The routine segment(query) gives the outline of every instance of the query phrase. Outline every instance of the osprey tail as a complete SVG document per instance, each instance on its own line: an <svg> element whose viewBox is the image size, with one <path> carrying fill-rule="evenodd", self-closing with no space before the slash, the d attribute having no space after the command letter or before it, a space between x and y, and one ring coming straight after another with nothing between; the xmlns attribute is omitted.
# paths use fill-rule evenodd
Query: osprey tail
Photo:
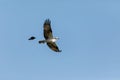
<svg viewBox="0 0 120 80"><path fill-rule="evenodd" d="M43 40L41 40L39 41L40 45L42 42L43 44L47 41Z"/></svg>

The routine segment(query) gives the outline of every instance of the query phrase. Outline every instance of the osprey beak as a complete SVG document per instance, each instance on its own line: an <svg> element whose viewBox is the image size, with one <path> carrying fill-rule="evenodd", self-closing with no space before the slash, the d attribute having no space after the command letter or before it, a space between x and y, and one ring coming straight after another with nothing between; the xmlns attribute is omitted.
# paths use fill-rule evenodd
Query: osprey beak
<svg viewBox="0 0 120 80"><path fill-rule="evenodd" d="M57 37L55 38L59 40L61 38Z"/></svg>

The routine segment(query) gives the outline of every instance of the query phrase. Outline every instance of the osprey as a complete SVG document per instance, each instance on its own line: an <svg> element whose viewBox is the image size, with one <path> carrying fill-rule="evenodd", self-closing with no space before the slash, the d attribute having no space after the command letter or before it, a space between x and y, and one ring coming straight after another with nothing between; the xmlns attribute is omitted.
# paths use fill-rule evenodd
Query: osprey
<svg viewBox="0 0 120 80"><path fill-rule="evenodd" d="M61 52L61 50L59 50L59 49L55 42L60 38L56 37L53 37L51 26L51 21L48 19L46 19L43 25L44 29L43 31L45 32L43 33L44 35L45 40L40 40L39 43L41 44L42 43L46 43L50 49L51 49L56 52ZM33 36L28 39L29 40L34 40L36 38Z"/></svg>

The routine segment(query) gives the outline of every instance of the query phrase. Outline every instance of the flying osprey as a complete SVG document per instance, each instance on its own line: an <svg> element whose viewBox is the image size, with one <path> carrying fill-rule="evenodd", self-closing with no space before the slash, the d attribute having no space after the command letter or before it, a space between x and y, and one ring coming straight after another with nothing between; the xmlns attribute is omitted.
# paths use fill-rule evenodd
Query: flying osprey
<svg viewBox="0 0 120 80"><path fill-rule="evenodd" d="M51 49L56 52L61 52L61 50L59 50L59 49L55 42L60 38L57 37L53 37L52 32L51 25L51 21L48 19L46 19L43 26L44 28L44 36L45 40L40 40L39 43L41 44L42 43L46 43L50 49ZM36 38L33 36L28 39L29 40L34 40Z"/></svg>

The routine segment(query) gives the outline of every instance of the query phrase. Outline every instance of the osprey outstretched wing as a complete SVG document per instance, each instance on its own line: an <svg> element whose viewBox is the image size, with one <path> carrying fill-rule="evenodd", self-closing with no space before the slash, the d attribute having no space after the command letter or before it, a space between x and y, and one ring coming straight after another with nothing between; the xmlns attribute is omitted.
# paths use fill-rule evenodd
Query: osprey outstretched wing
<svg viewBox="0 0 120 80"><path fill-rule="evenodd" d="M46 19L43 26L44 28L44 37L45 39L49 39L53 38L51 26L51 22L48 18L47 21Z"/></svg>
<svg viewBox="0 0 120 80"><path fill-rule="evenodd" d="M59 50L59 49L55 42L50 43L49 41L47 44L49 47L51 49L56 52L61 52L61 50Z"/></svg>
<svg viewBox="0 0 120 80"><path fill-rule="evenodd" d="M61 52L61 50L59 50L59 49L55 42L58 38L53 38L51 26L51 21L48 19L46 19L44 23L44 27L43 25L44 29L44 37L46 40L47 44L49 48L56 52Z"/></svg>

